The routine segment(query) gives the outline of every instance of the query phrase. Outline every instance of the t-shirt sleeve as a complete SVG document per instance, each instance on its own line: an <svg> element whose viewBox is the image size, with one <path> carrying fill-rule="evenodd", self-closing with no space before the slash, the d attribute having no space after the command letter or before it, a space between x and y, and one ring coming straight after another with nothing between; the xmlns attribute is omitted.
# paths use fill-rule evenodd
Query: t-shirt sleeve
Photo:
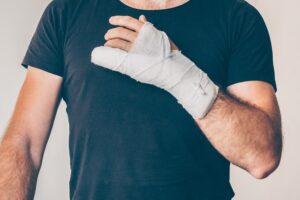
<svg viewBox="0 0 300 200"><path fill-rule="evenodd" d="M48 72L62 77L63 75L64 60L63 57L63 31L62 21L63 23L62 14L62 8L57 5L56 1L51 1L47 6L44 11L39 21L36 29L31 40L25 55L22 61L21 65L26 68L30 66L38 68Z"/></svg>
<svg viewBox="0 0 300 200"><path fill-rule="evenodd" d="M231 52L229 57L229 61L227 79L227 86L240 82L255 80L267 82L272 85L276 93L277 90L273 61L272 46L268 30L262 17L258 11L251 5L244 1L238 1L238 10L231 20L232 21L231 48Z"/></svg>

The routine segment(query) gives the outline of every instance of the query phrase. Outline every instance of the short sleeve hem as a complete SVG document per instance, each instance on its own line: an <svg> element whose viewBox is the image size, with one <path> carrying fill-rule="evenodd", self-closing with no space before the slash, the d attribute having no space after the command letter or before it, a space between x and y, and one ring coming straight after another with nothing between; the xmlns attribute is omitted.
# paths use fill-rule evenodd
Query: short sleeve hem
<svg viewBox="0 0 300 200"><path fill-rule="evenodd" d="M45 71L62 77L64 73L64 60L63 47L65 27L64 16L63 8L64 4L61 4L56 1L51 1L44 10L44 11L39 21L35 31L32 37L24 57L20 64L26 69L30 66L41 69Z"/></svg>
<svg viewBox="0 0 300 200"><path fill-rule="evenodd" d="M272 78L268 78L264 75L254 74L256 75L251 75L240 77L236 77L227 82L226 87L229 87L231 85L243 82L252 81L262 81L270 84L273 88L275 92L277 92L277 88L276 81L271 79Z"/></svg>
<svg viewBox="0 0 300 200"><path fill-rule="evenodd" d="M63 77L63 72L57 68L52 67L55 66L59 66L56 64L51 64L38 61L33 62L27 61L23 61L21 64L23 67L27 69L28 67L29 66L37 68L47 72L50 73L54 74L58 76Z"/></svg>
<svg viewBox="0 0 300 200"><path fill-rule="evenodd" d="M227 86L241 82L250 81L261 81L266 82L272 85L275 92L277 92L275 73L271 40L267 27L262 16L257 9L245 1L239 1L236 5L231 19L231 23L230 46L231 52L229 58L226 83L226 88Z"/></svg>

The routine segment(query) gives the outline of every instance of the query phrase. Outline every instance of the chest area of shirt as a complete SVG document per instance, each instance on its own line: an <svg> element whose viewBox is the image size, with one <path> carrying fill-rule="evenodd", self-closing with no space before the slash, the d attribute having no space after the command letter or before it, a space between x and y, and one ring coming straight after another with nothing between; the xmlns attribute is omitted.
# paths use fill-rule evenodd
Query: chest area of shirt
<svg viewBox="0 0 300 200"><path fill-rule="evenodd" d="M224 36L219 28L217 24L209 23L205 20L190 15L182 16L174 16L165 14L161 16L152 13L146 16L148 20L156 26L160 30L164 31L187 57L197 64L196 65L202 69L215 80L219 82L223 82L225 78L227 61L226 58L227 54L226 43ZM94 48L102 45L106 42L104 36L109 29L115 27L108 23L109 17L117 14L124 15L129 15L136 18L141 13L128 13L123 11L119 13L115 10L107 11L101 14L95 13L85 14L89 18L78 18L71 29L73 30L68 36L64 51L65 61L66 75L70 80L72 77L85 78L86 73L94 72L95 65L91 61L91 53ZM97 70L96 73L101 73L101 70Z"/></svg>

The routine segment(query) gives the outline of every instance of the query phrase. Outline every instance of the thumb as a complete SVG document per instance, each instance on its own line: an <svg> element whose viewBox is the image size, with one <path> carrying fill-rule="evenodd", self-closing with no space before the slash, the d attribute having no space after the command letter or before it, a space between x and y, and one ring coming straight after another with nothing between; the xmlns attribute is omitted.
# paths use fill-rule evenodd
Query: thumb
<svg viewBox="0 0 300 200"><path fill-rule="evenodd" d="M123 73L123 72L120 66L127 55L127 52L117 48L108 47L100 46L95 48L94 48L91 54L91 62L99 66Z"/></svg>
<svg viewBox="0 0 300 200"><path fill-rule="evenodd" d="M147 22L147 20L145 16L144 15L140 15L139 20L143 22L143 23Z"/></svg>

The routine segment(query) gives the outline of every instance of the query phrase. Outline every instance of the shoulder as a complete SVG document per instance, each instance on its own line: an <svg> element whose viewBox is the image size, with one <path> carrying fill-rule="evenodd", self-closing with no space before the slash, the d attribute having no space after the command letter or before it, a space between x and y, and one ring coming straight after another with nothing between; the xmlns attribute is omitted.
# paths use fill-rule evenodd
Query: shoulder
<svg viewBox="0 0 300 200"><path fill-rule="evenodd" d="M236 17L240 18L247 17L254 19L254 20L262 17L260 13L257 8L256 8L251 4L248 2L244 0L228 0L226 1L230 1L230 12L232 16L232 17Z"/></svg>
<svg viewBox="0 0 300 200"><path fill-rule="evenodd" d="M204 5L208 5L210 8L214 8L221 12L225 14L239 15L243 15L247 14L252 15L259 15L259 13L257 9L251 4L248 1L244 0L202 0L204 1L199 1L204 3ZM198 0L194 0L196 1Z"/></svg>
<svg viewBox="0 0 300 200"><path fill-rule="evenodd" d="M229 25L229 29L235 33L250 33L255 30L256 31L265 31L266 27L266 25L262 15L257 8L256 8L251 4L248 2L244 0L224 0L223 4L226 4L226 14L227 12L226 18L227 22L225 22Z"/></svg>
<svg viewBox="0 0 300 200"><path fill-rule="evenodd" d="M201 8L201 7L205 9L208 12L215 15L217 17L221 17L225 20L236 21L240 20L245 17L249 17L254 19L259 17L260 19L261 15L259 12L253 5L248 2L244 0L193 0L195 1L196 7Z"/></svg>
<svg viewBox="0 0 300 200"><path fill-rule="evenodd" d="M52 18L58 19L64 24L72 18L73 14L73 10L74 12L75 8L74 6L79 3L80 0L53 0L49 2L46 7L45 12L52 16L54 17Z"/></svg>
<svg viewBox="0 0 300 200"><path fill-rule="evenodd" d="M69 9L79 1L77 0L52 0L52 2L51 0L49 4L48 2L48 7L54 9L55 9L62 12L67 10Z"/></svg>

